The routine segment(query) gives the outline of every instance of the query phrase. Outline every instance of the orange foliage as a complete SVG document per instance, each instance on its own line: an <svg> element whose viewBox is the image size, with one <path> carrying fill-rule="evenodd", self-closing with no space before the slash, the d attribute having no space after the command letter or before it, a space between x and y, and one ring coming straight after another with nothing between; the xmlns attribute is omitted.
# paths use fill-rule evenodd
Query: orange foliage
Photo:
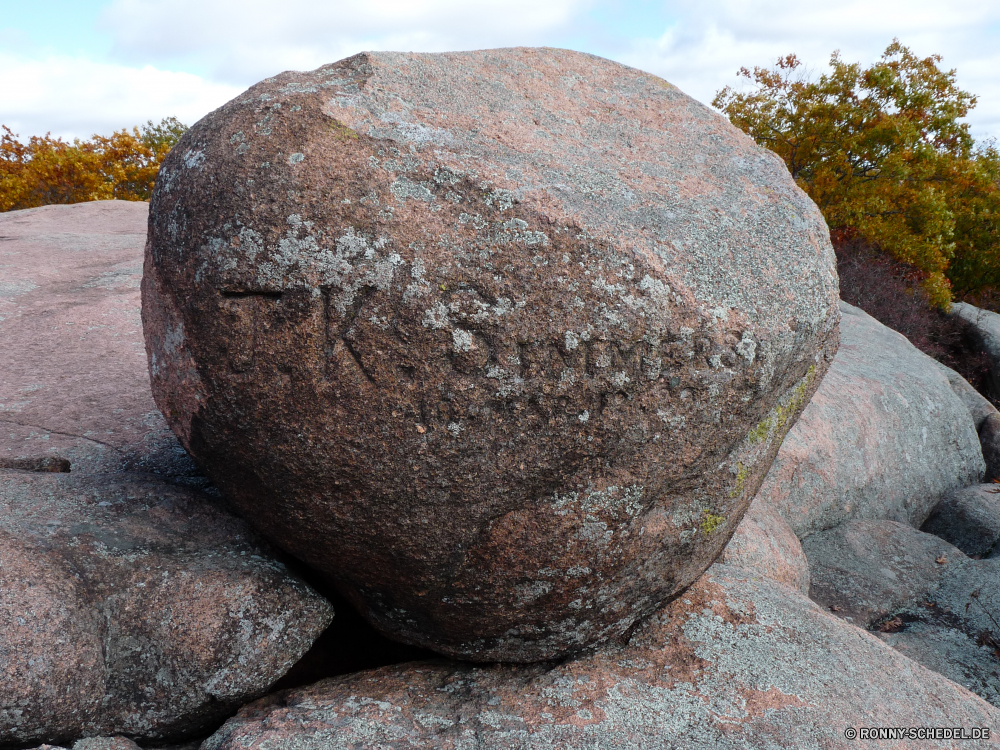
<svg viewBox="0 0 1000 750"><path fill-rule="evenodd" d="M74 203L93 200L110 199L148 201L160 165L166 155L187 128L174 118L167 118L158 125L149 122L141 128L124 129L109 136L94 135L88 142L75 139L71 144L59 138L32 136L26 145L7 126L2 126L3 133L0 137L0 212L60 203Z"/></svg>

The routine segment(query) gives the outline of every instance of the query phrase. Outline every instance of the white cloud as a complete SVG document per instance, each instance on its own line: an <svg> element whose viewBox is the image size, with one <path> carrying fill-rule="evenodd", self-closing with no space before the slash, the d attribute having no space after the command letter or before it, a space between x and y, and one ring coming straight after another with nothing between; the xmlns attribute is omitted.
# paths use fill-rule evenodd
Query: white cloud
<svg viewBox="0 0 1000 750"><path fill-rule="evenodd" d="M736 72L740 67L771 66L779 57L793 52L814 72L825 70L831 53L839 49L844 60L872 64L896 36L917 55L941 54L944 69L957 69L959 86L979 96L979 104L968 119L976 136L1000 133L1000 4L968 0L958 0L947 5L923 0L852 0L835 4L810 4L780 0L767 0L750 3L737 0L703 0L696 6L677 4L676 23L657 39L632 41L630 49L618 55L618 60L664 77L706 104L722 86L737 84Z"/></svg>
<svg viewBox="0 0 1000 750"><path fill-rule="evenodd" d="M114 37L114 50L124 60L196 60L212 78L242 83L253 82L287 69L312 69L363 50L436 51L545 44L548 34L568 26L592 1L586 0L381 0L322 2L311 0L284 0L279 4L266 0L114 0L103 14L101 26Z"/></svg>
<svg viewBox="0 0 1000 750"><path fill-rule="evenodd" d="M97 62L81 58L58 57L36 60L0 54L0 100L3 104L2 121L23 138L52 131L53 136L89 138L95 133L108 134L115 130L142 124L151 119L157 122L164 117L173 116L190 125L195 121L240 93L242 87L208 82L197 75L160 70L147 65L140 68Z"/></svg>
<svg viewBox="0 0 1000 750"><path fill-rule="evenodd" d="M832 51L839 48L845 60L871 64L895 36L919 55L942 53L944 67L957 68L960 87L979 95L979 105L969 118L976 136L1000 135L1000 6L996 0L953 0L947 4L929 0L845 0L820 4L789 0L631 0L365 0L109 0L98 22L111 52L104 62L79 58L51 57L18 46L18 53L0 53L0 121L17 125L19 132L88 135L172 114L190 124L256 81L288 69L309 70L363 50L439 51L510 46L568 46L608 57L663 76L706 104L722 86L737 83L736 70L742 66L770 66L778 57L794 51L813 71L824 69Z"/></svg>

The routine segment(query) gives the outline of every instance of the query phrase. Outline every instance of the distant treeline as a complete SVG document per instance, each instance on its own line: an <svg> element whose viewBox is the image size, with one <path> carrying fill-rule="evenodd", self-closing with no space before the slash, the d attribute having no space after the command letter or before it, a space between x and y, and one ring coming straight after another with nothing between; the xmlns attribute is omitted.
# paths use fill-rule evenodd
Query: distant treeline
<svg viewBox="0 0 1000 750"><path fill-rule="evenodd" d="M1000 296L1000 155L993 140L976 144L967 124L959 122L975 105L976 97L957 88L955 71L942 71L938 55L919 59L896 39L877 62L867 69L843 62L837 52L830 57L832 72L812 78L794 54L780 59L774 68L741 69L739 73L750 85L740 92L726 86L712 102L745 132L783 158L794 179L820 207L829 225L835 245L856 244L858 240L906 266L933 305L946 310L953 297L995 307Z"/></svg>
<svg viewBox="0 0 1000 750"><path fill-rule="evenodd" d="M0 212L53 204L62 204L107 199L144 201L149 199L160 164L188 127L172 117L164 119L158 125L149 120L145 125L115 132L110 136L95 135L85 142L75 138L71 144L58 138L34 136L25 144L4 124L0 138Z"/></svg>

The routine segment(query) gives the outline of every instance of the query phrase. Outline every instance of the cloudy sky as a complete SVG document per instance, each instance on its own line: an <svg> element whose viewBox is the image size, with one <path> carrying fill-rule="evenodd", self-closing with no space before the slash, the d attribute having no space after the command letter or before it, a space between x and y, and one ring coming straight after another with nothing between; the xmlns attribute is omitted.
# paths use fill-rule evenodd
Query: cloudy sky
<svg viewBox="0 0 1000 750"><path fill-rule="evenodd" d="M289 69L311 69L363 50L447 51L523 45L565 47L604 56L660 75L707 104L721 86L737 83L737 68L771 65L779 56L794 52L817 72L825 69L831 52L839 49L844 59L870 65L896 36L918 55L942 54L945 68L956 68L960 87L979 96L979 104L968 119L977 138L1000 135L1000 0L828 0L825 4L783 0L623 0L265 0L0 0L0 121L24 137L49 131L61 137L85 137L172 115L190 124L261 79Z"/></svg>

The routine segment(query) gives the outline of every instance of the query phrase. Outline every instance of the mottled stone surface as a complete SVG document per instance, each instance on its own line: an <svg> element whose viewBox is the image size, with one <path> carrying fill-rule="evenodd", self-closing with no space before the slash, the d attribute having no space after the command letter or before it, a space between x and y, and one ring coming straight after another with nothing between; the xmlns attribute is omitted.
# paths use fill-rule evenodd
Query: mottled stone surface
<svg viewBox="0 0 1000 750"><path fill-rule="evenodd" d="M808 594L809 590L809 570L808 561L799 540L785 520L772 508L759 498L755 498L733 536L719 557L719 562L765 576Z"/></svg>
<svg viewBox="0 0 1000 750"><path fill-rule="evenodd" d="M987 310L981 309L967 303L954 303L951 308L951 312L955 315L971 324L988 359L990 366L990 372L994 391L1000 393L1000 314Z"/></svg>
<svg viewBox="0 0 1000 750"><path fill-rule="evenodd" d="M978 434L985 464L985 480L1000 479L1000 411L957 372L940 363L935 361L936 366L946 376L953 391L963 402L969 411Z"/></svg>
<svg viewBox="0 0 1000 750"><path fill-rule="evenodd" d="M330 606L284 566L246 523L216 508L211 497L142 475L87 475L0 471L0 673L5 687L0 709L0 746L120 733L149 739L182 738L207 730L243 703L261 695L297 661L332 618Z"/></svg>
<svg viewBox="0 0 1000 750"><path fill-rule="evenodd" d="M983 455L972 417L934 361L901 336L860 310L841 301L841 347L819 389L787 436L758 494L761 500L776 508L800 538L850 519L893 520L919 528L945 492L980 482L984 471Z"/></svg>
<svg viewBox="0 0 1000 750"><path fill-rule="evenodd" d="M873 726L941 726L996 727L1000 714L990 704L882 644L877 638L822 611L799 592L763 578L753 580L737 569L715 564L703 578L641 627L624 648L604 648L557 665L474 667L443 662L412 663L318 683L310 687L274 695L246 707L203 745L204 750L279 748L283 750L339 750L343 748L523 750L601 748L660 750L801 748L807 750L869 746L887 748L995 746L996 742L914 741L852 742L844 739L844 729Z"/></svg>
<svg viewBox="0 0 1000 750"><path fill-rule="evenodd" d="M937 537L897 522L852 520L826 531L811 535L803 540L802 545L809 563L811 585L809 595L814 601L862 627L867 627L903 609L919 605L938 591L944 574L967 558L960 550Z"/></svg>
<svg viewBox="0 0 1000 750"><path fill-rule="evenodd" d="M153 197L144 289L144 317L154 394L175 432L226 495L273 540L327 575L384 633L468 659L527 661L553 657L620 634L695 579L715 558L740 520L784 434L826 370L837 343L837 283L827 229L818 210L795 185L783 164L715 113L657 77L585 54L549 48L438 54L365 53L308 73L286 73L262 82L195 125L165 162Z"/></svg>
<svg viewBox="0 0 1000 750"><path fill-rule="evenodd" d="M1000 706L1000 655L996 646L986 643L979 643L957 628L916 621L906 624L905 629L894 632L876 632L875 635L907 657L940 674L980 696L995 706Z"/></svg>
<svg viewBox="0 0 1000 750"><path fill-rule="evenodd" d="M997 706L1000 683L1000 559L973 560L940 538L891 521L854 521L803 539L803 548L809 559L811 583L810 598L829 611L861 627L871 628L880 638L910 658L964 686Z"/></svg>
<svg viewBox="0 0 1000 750"><path fill-rule="evenodd" d="M198 472L165 423L151 396L143 341L139 300L148 206L142 202L100 201L69 205L56 205L0 214L0 345L5 356L0 357L0 467L24 468L43 460L68 460L76 472L143 471L194 480Z"/></svg>
<svg viewBox="0 0 1000 750"><path fill-rule="evenodd" d="M310 645L332 616L329 605L292 573L248 524L220 508L219 499L194 489L206 485L156 409L151 396L139 317L139 284L147 205L142 203L100 202L0 213L0 747L23 747L43 741L66 743L91 735L86 742L124 748L122 734L159 742L207 733L240 704L264 693Z"/></svg>
<svg viewBox="0 0 1000 750"><path fill-rule="evenodd" d="M929 533L934 534L959 548L966 554L973 557L985 557L995 555L997 543L1000 539L1000 485L992 484L975 485L950 492L935 507L921 529Z"/></svg>

